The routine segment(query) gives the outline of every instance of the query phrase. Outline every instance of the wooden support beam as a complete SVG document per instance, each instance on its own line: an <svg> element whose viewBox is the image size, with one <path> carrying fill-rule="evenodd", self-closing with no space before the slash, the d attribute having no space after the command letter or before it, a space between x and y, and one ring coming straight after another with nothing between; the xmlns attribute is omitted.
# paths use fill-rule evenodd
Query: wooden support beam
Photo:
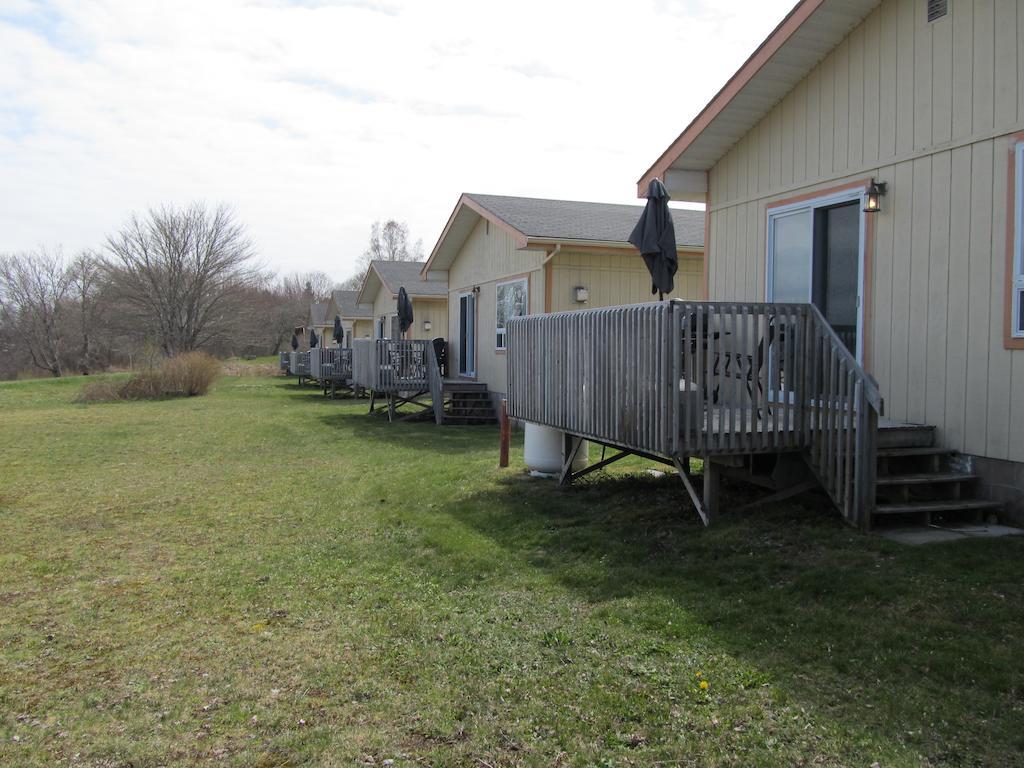
<svg viewBox="0 0 1024 768"><path fill-rule="evenodd" d="M510 423L507 411L507 399L501 398L499 415L500 431L499 462L499 467L504 468L509 466L510 430Z"/></svg>
<svg viewBox="0 0 1024 768"><path fill-rule="evenodd" d="M572 474L570 479L574 480L584 476L611 464L627 456L632 455L627 451L622 451L611 457L603 459L595 464L592 464L581 470Z"/></svg>
<svg viewBox="0 0 1024 768"><path fill-rule="evenodd" d="M705 457L703 475L703 503L702 518L705 525L709 525L717 516L719 511L721 470L709 457Z"/></svg>
<svg viewBox="0 0 1024 768"><path fill-rule="evenodd" d="M677 458L672 461L677 473L684 484L697 512L705 526L709 525L709 518L705 512L704 505L701 498L697 493L690 476L687 457L687 466L684 466L683 461ZM707 466L707 460L705 460L705 469Z"/></svg>
<svg viewBox="0 0 1024 768"><path fill-rule="evenodd" d="M573 478L572 471L572 466L575 460L580 447L583 441L566 432L563 435L563 466L559 481L559 484L565 486L571 484Z"/></svg>
<svg viewBox="0 0 1024 768"><path fill-rule="evenodd" d="M763 505L773 503L796 496L821 486L815 477L798 483L782 490L751 502L736 509L737 512L747 511Z"/></svg>

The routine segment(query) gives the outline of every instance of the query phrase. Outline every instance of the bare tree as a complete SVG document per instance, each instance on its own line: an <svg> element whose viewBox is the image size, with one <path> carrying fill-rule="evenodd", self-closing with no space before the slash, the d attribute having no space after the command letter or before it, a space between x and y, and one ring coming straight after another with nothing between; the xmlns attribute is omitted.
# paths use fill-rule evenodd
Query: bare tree
<svg viewBox="0 0 1024 768"><path fill-rule="evenodd" d="M415 261L422 260L423 254L422 240L418 240L415 244L410 245L408 226L403 222L390 219L384 223L377 221L372 225L369 245L363 255L364 266L373 260L396 261Z"/></svg>
<svg viewBox="0 0 1024 768"><path fill-rule="evenodd" d="M73 302L75 329L79 342L77 361L78 368L82 374L87 374L92 370L98 359L97 341L96 337L101 328L102 314L105 307L102 298L107 291L107 286L103 278L102 264L97 254L90 252L82 252L68 267L69 294Z"/></svg>
<svg viewBox="0 0 1024 768"><path fill-rule="evenodd" d="M52 252L41 249L34 252L0 257L0 320L21 342L34 366L57 377L63 375L64 339L64 315L71 282L70 271L60 250Z"/></svg>
<svg viewBox="0 0 1024 768"><path fill-rule="evenodd" d="M240 292L257 274L253 262L253 250L243 228L229 208L222 206L210 211L204 204L196 203L182 209L164 208L150 210L144 218L133 215L121 231L107 239L104 266L115 291L157 341L164 354L170 356L207 345L223 333Z"/></svg>
<svg viewBox="0 0 1024 768"><path fill-rule="evenodd" d="M301 273L294 273L285 277L281 282L281 288L284 293L290 296L301 296L306 303L326 301L330 298L331 292L337 288L335 281L326 273L318 271Z"/></svg>
<svg viewBox="0 0 1024 768"><path fill-rule="evenodd" d="M359 289L371 261L424 261L424 253L422 239L418 239L410 245L409 229L406 223L391 219L383 223L379 221L373 223L369 243L359 260L357 272L342 282L341 287L347 289Z"/></svg>

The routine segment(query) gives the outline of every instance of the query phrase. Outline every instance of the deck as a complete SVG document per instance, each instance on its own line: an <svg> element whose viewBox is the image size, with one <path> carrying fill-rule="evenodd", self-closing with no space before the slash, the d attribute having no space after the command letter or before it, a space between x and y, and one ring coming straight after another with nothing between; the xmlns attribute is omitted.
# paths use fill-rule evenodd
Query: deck
<svg viewBox="0 0 1024 768"><path fill-rule="evenodd" d="M874 483L875 442L882 401L875 382L866 374L814 306L795 304L686 302L673 301L526 317L513 320L508 329L509 416L552 427L574 437L673 463L702 514L716 502L705 482L705 499L699 501L686 472L688 456L710 458L768 453L802 452L845 518L858 525L870 516Z"/></svg>
<svg viewBox="0 0 1024 768"><path fill-rule="evenodd" d="M309 350L309 377L326 384L332 383L349 383L352 378L352 350L348 348L328 347Z"/></svg>

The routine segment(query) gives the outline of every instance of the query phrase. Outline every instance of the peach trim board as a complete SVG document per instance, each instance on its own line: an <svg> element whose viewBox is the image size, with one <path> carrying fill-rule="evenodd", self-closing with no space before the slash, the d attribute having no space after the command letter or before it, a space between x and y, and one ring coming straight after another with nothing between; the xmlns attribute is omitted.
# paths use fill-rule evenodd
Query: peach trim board
<svg viewBox="0 0 1024 768"><path fill-rule="evenodd" d="M873 295L873 257L875 217L882 214L860 214L864 218L863 267L863 326L860 330L862 335L862 357L861 364L867 373L873 372L873 363L870 344L873 325L872 303ZM765 246L765 268L762 275L761 295L767 299L767 258L768 252L767 229L768 218L775 209L807 201L812 201L851 191L865 191L871 183L871 177L848 182L768 202L765 207L765 214L762 218L764 229L763 233Z"/></svg>
<svg viewBox="0 0 1024 768"><path fill-rule="evenodd" d="M638 197L644 197L650 181L654 178L663 178L665 173L672 164L710 124L742 89L749 83L772 57L822 4L825 0L801 0L731 78L699 114L637 182Z"/></svg>
<svg viewBox="0 0 1024 768"><path fill-rule="evenodd" d="M1008 172L1006 222L1004 312L1003 347L1009 350L1024 350L1024 338L1013 336L1013 314L1015 263L1017 256L1015 247L1018 221L1017 211L1022 202L1017 200L1018 182L1024 182L1024 179L1017 179L1017 149L1024 140L1024 132L1011 135L1011 140L1008 156Z"/></svg>

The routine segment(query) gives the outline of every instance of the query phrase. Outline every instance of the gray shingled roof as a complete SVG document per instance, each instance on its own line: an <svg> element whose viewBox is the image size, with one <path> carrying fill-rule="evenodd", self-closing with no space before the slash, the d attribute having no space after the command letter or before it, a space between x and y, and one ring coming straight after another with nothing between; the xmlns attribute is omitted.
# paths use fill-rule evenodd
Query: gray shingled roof
<svg viewBox="0 0 1024 768"><path fill-rule="evenodd" d="M373 314L373 310L371 305L357 303L357 297L359 293L357 290L337 290L332 293L333 302L337 305L343 318L370 318Z"/></svg>
<svg viewBox="0 0 1024 768"><path fill-rule="evenodd" d="M448 289L446 280L426 280L420 275L424 262L405 262L376 260L371 263L387 289L396 295L400 287L405 287L410 296L434 296L447 297Z"/></svg>
<svg viewBox="0 0 1024 768"><path fill-rule="evenodd" d="M641 214L644 206L555 200L466 193L466 196L529 238L559 240L571 240L625 243ZM672 208L677 245L681 247L703 247L705 211Z"/></svg>
<svg viewBox="0 0 1024 768"><path fill-rule="evenodd" d="M318 303L314 303L310 305L310 325L315 326L321 326L329 324L326 319L327 307L327 303L323 302Z"/></svg>

